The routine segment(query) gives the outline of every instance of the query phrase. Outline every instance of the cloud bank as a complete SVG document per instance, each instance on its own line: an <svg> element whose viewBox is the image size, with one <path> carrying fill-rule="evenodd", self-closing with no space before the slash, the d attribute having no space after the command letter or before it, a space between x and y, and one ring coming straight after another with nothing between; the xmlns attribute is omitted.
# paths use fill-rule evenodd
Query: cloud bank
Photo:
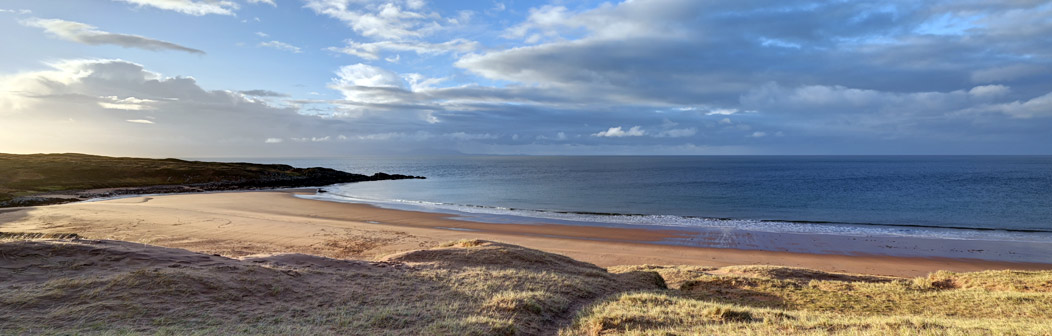
<svg viewBox="0 0 1052 336"><path fill-rule="evenodd" d="M203 89L191 77L163 77L129 61L66 61L0 79L3 112L17 111L23 127L103 122L142 144L178 145L172 140L148 138L161 134L198 146L229 146L228 152L340 153L344 151L452 149L471 153L524 154L1049 154L1052 132L1052 43L1044 43L1052 33L1052 3L1037 1L891 1L887 2L634 0L597 3L566 2L486 4L485 8L415 0L301 0L317 31L344 30L315 40L280 37L295 44L329 46L330 53L304 53L296 57L326 65L305 76L315 94L305 96L290 87L270 88L251 83L231 84L245 90ZM142 37L134 42L80 23L63 21L36 25L56 37L86 43L137 45L190 52L194 49ZM134 6L156 8L192 15L231 15L247 2L191 0L121 0ZM254 45L293 52L308 50L258 33ZM260 31L278 32L254 25L244 36ZM184 76L226 76L212 73L180 73ZM270 52L257 54L260 58L289 56ZM265 5L244 10L273 11ZM239 21L219 16L206 19Z"/></svg>
<svg viewBox="0 0 1052 336"><path fill-rule="evenodd" d="M95 27L87 24L57 19L45 19L33 18L21 22L27 26L41 28L53 36L66 40L89 45L115 45L127 48L135 48L155 51L172 50L204 55L204 51L173 43L135 35L111 33L99 30Z"/></svg>

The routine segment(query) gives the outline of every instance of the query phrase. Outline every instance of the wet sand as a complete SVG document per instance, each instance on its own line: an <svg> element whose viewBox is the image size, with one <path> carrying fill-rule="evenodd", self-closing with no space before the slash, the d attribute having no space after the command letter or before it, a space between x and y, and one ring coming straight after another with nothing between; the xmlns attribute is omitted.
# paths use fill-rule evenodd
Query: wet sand
<svg viewBox="0 0 1052 336"><path fill-rule="evenodd" d="M130 241L235 257L264 253L294 252L341 258L370 259L401 251L431 247L449 241L472 238L499 241L565 255L601 266L648 264L722 266L759 264L802 267L827 271L897 276L920 276L937 270L972 271L995 269L1052 269L1052 263L1004 262L970 259L901 257L873 255L840 255L661 245L656 242L681 240L696 236L696 232L681 230L660 230L524 223L520 224L494 224L455 220L443 214L384 209L368 205L329 202L296 198L293 193L311 193L315 190L295 191L234 192L148 196L50 206L6 209L0 213L0 232L76 233L86 238Z"/></svg>

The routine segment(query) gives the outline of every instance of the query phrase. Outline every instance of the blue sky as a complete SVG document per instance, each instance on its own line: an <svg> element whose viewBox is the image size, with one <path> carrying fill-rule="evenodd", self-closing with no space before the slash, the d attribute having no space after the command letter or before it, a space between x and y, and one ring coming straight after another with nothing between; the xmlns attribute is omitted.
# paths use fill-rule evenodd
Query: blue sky
<svg viewBox="0 0 1052 336"><path fill-rule="evenodd" d="M410 153L563 154L1052 154L1052 3L1045 1L710 1L676 0L515 2L511 1L337 0L10 0L0 3L0 89L0 152L75 152L144 156L325 156Z"/></svg>

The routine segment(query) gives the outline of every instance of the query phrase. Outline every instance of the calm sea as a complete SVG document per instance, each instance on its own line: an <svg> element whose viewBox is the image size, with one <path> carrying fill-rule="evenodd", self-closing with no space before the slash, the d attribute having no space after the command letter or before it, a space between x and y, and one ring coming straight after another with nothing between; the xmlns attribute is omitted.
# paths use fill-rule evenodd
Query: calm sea
<svg viewBox="0 0 1052 336"><path fill-rule="evenodd" d="M427 176L426 180L383 181L332 186L318 197L329 200L367 203L388 207L453 213L467 220L583 223L587 225L645 225L729 228L762 232L813 233L868 236L879 235L1052 242L1052 156L687 156L665 157L643 156L567 156L549 157L523 156L450 156L446 157L368 157L297 159L257 159L241 161L327 167L357 173L386 172Z"/></svg>

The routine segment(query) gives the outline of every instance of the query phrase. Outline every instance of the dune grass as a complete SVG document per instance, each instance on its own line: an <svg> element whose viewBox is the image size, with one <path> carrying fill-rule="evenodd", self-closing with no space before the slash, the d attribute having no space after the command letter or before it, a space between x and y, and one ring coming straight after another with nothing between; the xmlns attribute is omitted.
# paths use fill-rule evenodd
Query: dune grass
<svg viewBox="0 0 1052 336"><path fill-rule="evenodd" d="M1052 333L1052 329L1046 320L1030 320L987 318L975 319L889 315L865 316L839 313L761 308L694 299L666 292L644 292L623 294L585 310L573 326L562 331L562 335L805 335L1045 335Z"/></svg>
<svg viewBox="0 0 1052 336"><path fill-rule="evenodd" d="M403 253L372 262L329 259L304 255L254 258L239 260L198 254L187 251L120 242L62 241L0 240L0 259L6 262L0 271L0 334L111 334L115 333L190 334L491 335L555 334L559 327L570 324L575 311L595 301L620 292L665 288L656 273L610 273L592 265L561 256L510 245L479 241L459 241L447 247Z"/></svg>
<svg viewBox="0 0 1052 336"><path fill-rule="evenodd" d="M969 273L936 272L926 277L903 279L830 273L797 268L762 266L736 266L709 270L690 279L680 279L673 290L630 293L622 294L582 311L572 327L561 331L567 335L766 334L831 334L872 335L902 334L959 335L1050 335L1052 329L1052 291L1049 283L1052 272L992 271ZM665 276L682 277L697 268L637 266L618 269L622 271L645 269L655 270Z"/></svg>
<svg viewBox="0 0 1052 336"><path fill-rule="evenodd" d="M563 256L506 244L475 240L455 241L437 248L405 252L370 261L331 259L295 253L233 259L175 249L115 241L60 240L12 234L0 237L0 334L148 334L171 335L266 334L359 335L670 335L720 334L751 335L795 334L890 335L1052 335L1052 272L993 271L970 273L939 272L913 279L832 273L796 268L765 266L700 267L696 266L623 266L607 270Z"/></svg>

